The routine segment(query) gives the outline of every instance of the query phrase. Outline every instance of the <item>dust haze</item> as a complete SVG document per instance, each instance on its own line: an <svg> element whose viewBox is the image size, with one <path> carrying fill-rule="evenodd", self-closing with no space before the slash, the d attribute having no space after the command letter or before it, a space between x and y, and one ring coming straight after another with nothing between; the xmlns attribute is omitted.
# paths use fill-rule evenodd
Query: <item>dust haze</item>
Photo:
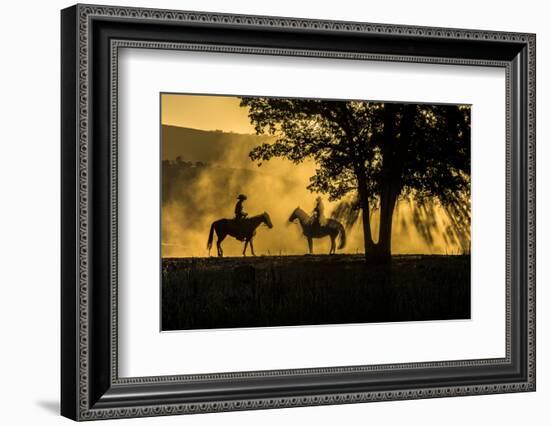
<svg viewBox="0 0 550 426"><path fill-rule="evenodd" d="M294 164L284 159L272 159L259 166L249 158L249 151L256 146L269 141L269 137L255 135L252 126L248 123L249 133L237 133L225 128L222 121L216 121L216 116L224 116L224 110L215 110L216 96L202 96L205 106L211 109L212 127L196 126L182 113L182 122L173 119L179 116L163 100L162 121L162 257L204 257L209 255L206 244L211 222L221 218L233 218L237 194L244 193L248 198L243 207L250 217L268 211L274 226L272 230L260 225L254 239L254 247L257 255L298 255L307 253L307 243L299 225L287 222L290 214L298 206L309 212L313 209L315 198L321 195L325 204L325 214L329 218L339 202L329 202L326 196L308 191L309 178L314 174L315 164L311 161ZM469 227L461 232L457 231L456 220L453 213L434 202L419 206L408 200L400 200L397 205L394 214L392 236L392 253L397 254L463 254L468 251L470 242ZM337 253L360 253L364 252L362 224L360 220L347 230L347 245ZM224 240L224 255L229 256L241 256L243 243L229 237ZM314 254L324 254L329 252L330 238L314 240ZM224 98L223 109L240 108L237 97L232 104ZM238 123L237 130L247 130L246 123ZM371 223L378 224L375 211ZM201 107L194 96L194 108ZM163 119L165 115L170 115L170 123ZM372 230L378 236L376 225ZM180 99L177 105L186 103Z"/></svg>

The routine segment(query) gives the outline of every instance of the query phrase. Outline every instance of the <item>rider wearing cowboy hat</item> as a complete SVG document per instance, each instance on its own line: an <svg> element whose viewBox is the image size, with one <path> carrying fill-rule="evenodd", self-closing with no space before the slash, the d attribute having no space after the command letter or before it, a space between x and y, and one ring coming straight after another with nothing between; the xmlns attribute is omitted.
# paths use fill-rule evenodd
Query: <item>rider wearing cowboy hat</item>
<svg viewBox="0 0 550 426"><path fill-rule="evenodd" d="M241 194L237 196L238 201L235 206L235 218L238 219L242 219L246 218L248 214L245 211L244 213L243 202L248 199L247 198L244 194Z"/></svg>

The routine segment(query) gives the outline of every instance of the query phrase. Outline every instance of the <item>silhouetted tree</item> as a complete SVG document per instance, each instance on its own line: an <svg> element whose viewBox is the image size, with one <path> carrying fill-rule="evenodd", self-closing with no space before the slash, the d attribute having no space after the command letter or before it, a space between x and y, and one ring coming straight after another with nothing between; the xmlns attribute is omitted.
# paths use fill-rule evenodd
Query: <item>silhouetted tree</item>
<svg viewBox="0 0 550 426"><path fill-rule="evenodd" d="M338 200L350 193L356 194L355 210L361 214L363 224L365 253L367 257L389 258L391 251L392 218L397 199L409 195L421 203L427 199L438 199L443 205L456 203L459 194L469 194L470 170L470 106L408 104L320 100L265 98L242 98L241 106L249 108L249 117L258 135L268 133L276 136L275 142L262 144L250 152L251 159L260 163L275 157L287 158L297 164L310 157L317 163L315 175L310 178L309 190L327 194L331 200ZM380 209L379 235L376 243L371 232L370 212L375 207Z"/></svg>

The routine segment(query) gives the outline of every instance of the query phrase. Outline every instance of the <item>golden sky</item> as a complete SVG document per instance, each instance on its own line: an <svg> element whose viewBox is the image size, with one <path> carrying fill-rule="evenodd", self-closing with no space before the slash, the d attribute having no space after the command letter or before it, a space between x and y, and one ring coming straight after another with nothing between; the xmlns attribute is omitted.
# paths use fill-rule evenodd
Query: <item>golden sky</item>
<svg viewBox="0 0 550 426"><path fill-rule="evenodd" d="M161 94L161 116L162 124L193 128L203 130L222 130L226 132L249 134L255 133L254 129L248 117L248 109L239 106L240 102L240 98L229 96L210 96L171 94Z"/></svg>

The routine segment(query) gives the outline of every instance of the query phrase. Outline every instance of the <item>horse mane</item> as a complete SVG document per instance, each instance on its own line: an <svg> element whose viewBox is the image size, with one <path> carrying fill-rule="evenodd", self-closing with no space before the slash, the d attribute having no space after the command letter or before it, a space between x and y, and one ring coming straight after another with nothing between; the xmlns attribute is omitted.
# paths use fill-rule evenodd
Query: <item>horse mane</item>
<svg viewBox="0 0 550 426"><path fill-rule="evenodd" d="M307 221L310 219L310 215L304 210L298 206L294 209L293 214L295 214L299 219L301 215L301 218L306 221Z"/></svg>

